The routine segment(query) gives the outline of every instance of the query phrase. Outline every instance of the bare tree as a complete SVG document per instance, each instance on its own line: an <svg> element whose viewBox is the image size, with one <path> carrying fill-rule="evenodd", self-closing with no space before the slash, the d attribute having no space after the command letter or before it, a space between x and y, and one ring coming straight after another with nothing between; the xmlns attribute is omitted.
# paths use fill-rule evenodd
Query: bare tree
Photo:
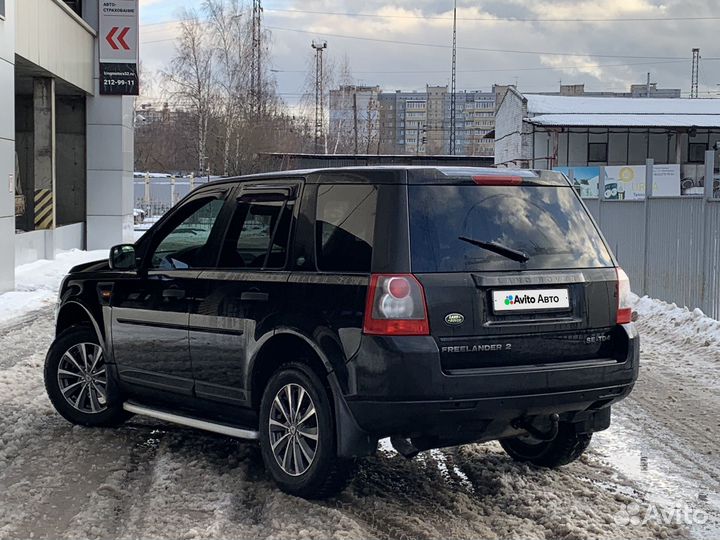
<svg viewBox="0 0 720 540"><path fill-rule="evenodd" d="M197 157L198 169L201 173L209 168L207 147L209 122L215 104L216 90L213 84L213 68L214 50L195 9L185 9L181 12L180 33L176 43L176 55L171 62L169 70L163 72L163 77L170 87L171 96L189 103L197 121Z"/></svg>

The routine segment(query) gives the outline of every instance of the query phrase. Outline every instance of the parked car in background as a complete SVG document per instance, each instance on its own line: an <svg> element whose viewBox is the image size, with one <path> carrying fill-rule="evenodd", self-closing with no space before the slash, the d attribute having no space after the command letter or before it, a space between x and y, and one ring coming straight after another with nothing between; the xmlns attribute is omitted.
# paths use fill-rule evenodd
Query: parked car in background
<svg viewBox="0 0 720 540"><path fill-rule="evenodd" d="M564 176L555 172L439 167L367 167L284 172L217 181L198 188L160 219L136 244L113 247L109 260L75 267L61 284L55 341L46 356L45 377L48 394L59 413L74 424L115 427L135 413L259 442L266 467L283 491L305 497L323 497L342 489L351 459L374 454L380 438L389 437L397 450L408 458L426 449L498 439L511 458L553 468L576 460L588 446L593 432L609 427L612 405L628 395L638 375L639 337L631 318L629 283L575 190Z"/></svg>

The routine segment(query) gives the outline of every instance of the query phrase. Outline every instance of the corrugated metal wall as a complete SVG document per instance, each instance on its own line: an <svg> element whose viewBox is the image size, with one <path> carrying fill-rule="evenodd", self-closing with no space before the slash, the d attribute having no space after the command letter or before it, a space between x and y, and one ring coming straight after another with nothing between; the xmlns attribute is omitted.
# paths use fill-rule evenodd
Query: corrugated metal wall
<svg viewBox="0 0 720 540"><path fill-rule="evenodd" d="M589 200L585 202L614 252L620 264L629 275L634 292L692 308L699 308L712 318L720 318L720 238L720 201L694 197L673 197L669 198L651 198L647 201L609 201Z"/></svg>

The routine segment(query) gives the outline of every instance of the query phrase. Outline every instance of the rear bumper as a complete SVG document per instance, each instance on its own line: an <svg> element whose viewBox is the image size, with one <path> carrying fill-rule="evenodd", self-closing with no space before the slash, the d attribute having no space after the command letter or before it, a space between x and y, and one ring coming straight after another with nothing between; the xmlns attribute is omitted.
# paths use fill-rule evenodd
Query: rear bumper
<svg viewBox="0 0 720 540"><path fill-rule="evenodd" d="M639 337L633 323L622 326L627 340L626 357L622 359L609 358L570 362L487 368L444 373L440 367L438 346L432 337L364 337L358 354L348 363L349 393L344 397L350 412L360 429L375 437L398 435L413 437L426 436L451 437L455 434L476 434L476 439L498 438L511 435L510 423L519 418L558 413L567 421L579 421L578 413L603 409L628 396L637 378L639 354Z"/></svg>

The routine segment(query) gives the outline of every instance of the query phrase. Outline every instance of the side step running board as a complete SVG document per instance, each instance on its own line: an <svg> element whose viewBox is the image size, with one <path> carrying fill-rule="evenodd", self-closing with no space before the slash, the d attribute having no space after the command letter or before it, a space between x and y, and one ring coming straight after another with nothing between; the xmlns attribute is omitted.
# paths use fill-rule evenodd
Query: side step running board
<svg viewBox="0 0 720 540"><path fill-rule="evenodd" d="M123 403L123 409L128 412L186 426L242 439L256 440L260 437L257 431L242 429L198 419L174 414L145 407L128 402Z"/></svg>

